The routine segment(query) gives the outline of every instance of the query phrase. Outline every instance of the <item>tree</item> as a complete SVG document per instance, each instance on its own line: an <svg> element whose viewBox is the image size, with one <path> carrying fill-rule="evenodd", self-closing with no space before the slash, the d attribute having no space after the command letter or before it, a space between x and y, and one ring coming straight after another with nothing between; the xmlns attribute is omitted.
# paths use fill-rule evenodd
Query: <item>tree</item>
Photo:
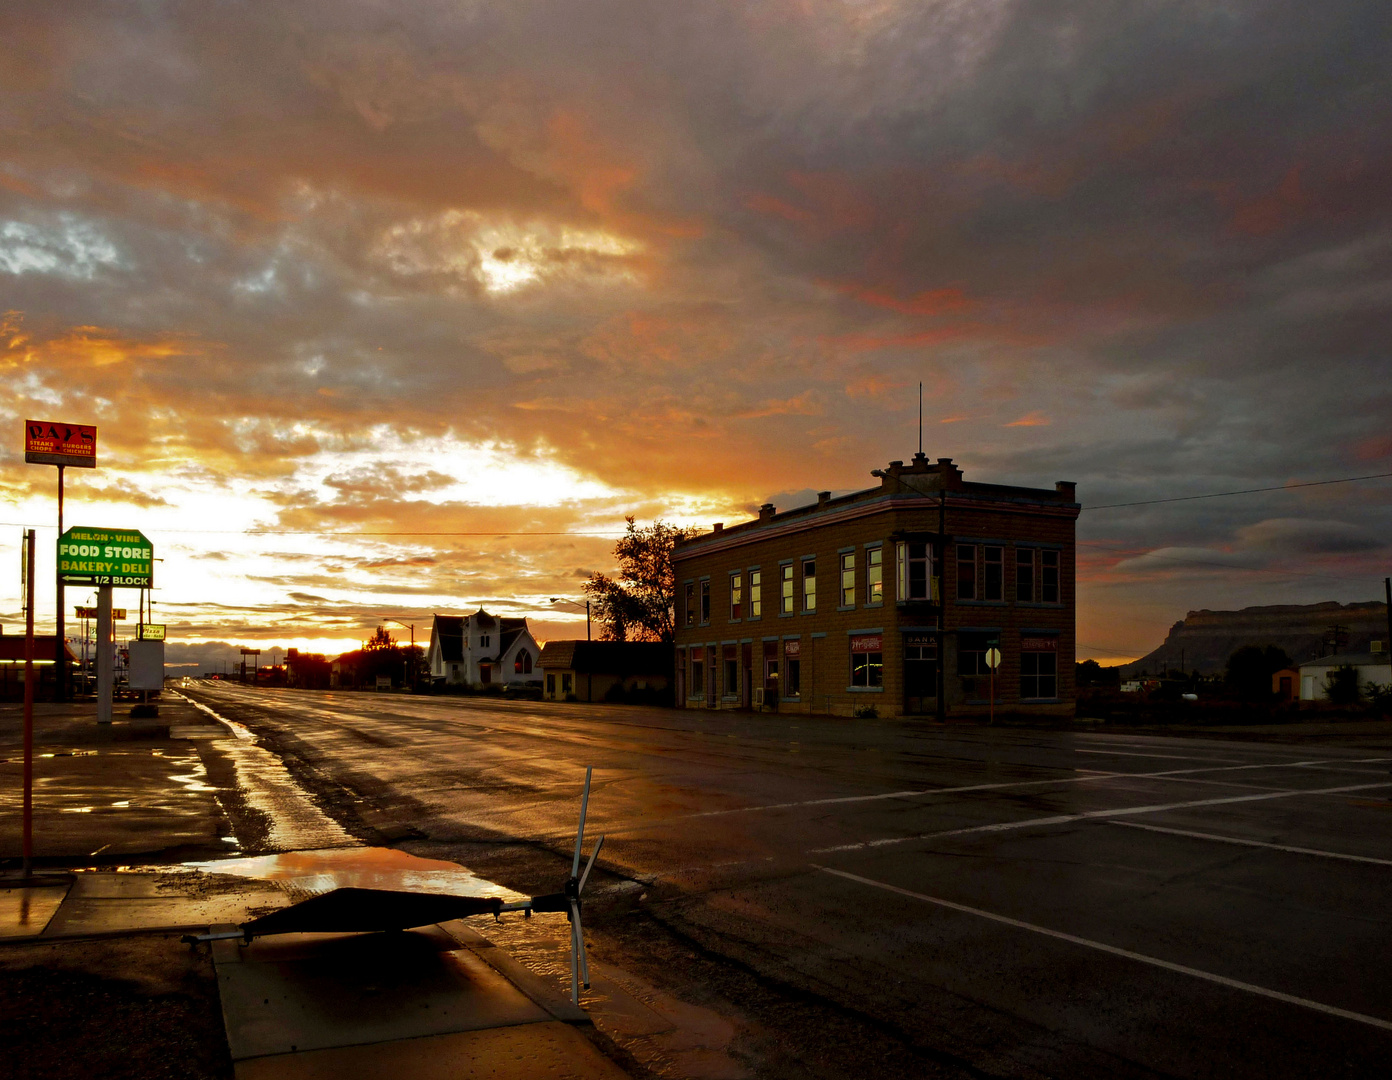
<svg viewBox="0 0 1392 1080"><path fill-rule="evenodd" d="M593 615L600 625L602 640L672 642L674 638L675 578L671 555L678 542L699 535L700 530L670 525L658 519L649 527L637 528L634 517L628 515L626 533L616 544L614 551L619 571L617 579L596 571L581 587L592 604Z"/></svg>
<svg viewBox="0 0 1392 1080"><path fill-rule="evenodd" d="M1342 665L1330 671L1326 681L1326 694L1331 703L1338 705L1352 705L1358 703L1362 696L1358 669L1351 665Z"/></svg>
<svg viewBox="0 0 1392 1080"><path fill-rule="evenodd" d="M1226 680L1228 687L1240 697L1249 700L1259 700L1271 696L1271 677L1275 672L1292 666L1292 660L1284 650L1275 645L1259 646L1254 645L1241 647L1229 657L1226 668Z"/></svg>
<svg viewBox="0 0 1392 1080"><path fill-rule="evenodd" d="M379 625L374 634L365 644L365 650L372 651L389 650L395 648L395 641L385 627Z"/></svg>

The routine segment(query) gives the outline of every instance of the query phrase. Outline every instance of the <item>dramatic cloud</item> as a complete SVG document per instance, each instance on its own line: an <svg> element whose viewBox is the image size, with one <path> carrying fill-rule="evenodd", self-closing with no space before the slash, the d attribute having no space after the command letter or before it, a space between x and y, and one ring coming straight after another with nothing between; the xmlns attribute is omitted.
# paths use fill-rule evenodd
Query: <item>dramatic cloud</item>
<svg viewBox="0 0 1392 1080"><path fill-rule="evenodd" d="M607 557L625 513L706 524L869 484L868 471L916 448L918 383L923 383L926 450L956 457L972 479L1033 484L1075 479L1085 505L1115 504L1392 471L1388 340L1392 340L1392 8L1358 0L1314 16L1295 0L1130 5L1012 0L518 3L334 0L232 6L173 0L118 7L92 1L0 9L0 333L1 419L15 435L0 450L0 492L10 524L52 524L52 472L21 463L17 425L29 415L97 423L102 468L70 479L68 521L140 526L161 550L159 603L189 637L356 642L376 611L426 626L431 612L477 605L538 615ZM1372 597L1392 518L1385 481L1084 513L1080 636L1097 655L1145 651L1187 607Z"/></svg>

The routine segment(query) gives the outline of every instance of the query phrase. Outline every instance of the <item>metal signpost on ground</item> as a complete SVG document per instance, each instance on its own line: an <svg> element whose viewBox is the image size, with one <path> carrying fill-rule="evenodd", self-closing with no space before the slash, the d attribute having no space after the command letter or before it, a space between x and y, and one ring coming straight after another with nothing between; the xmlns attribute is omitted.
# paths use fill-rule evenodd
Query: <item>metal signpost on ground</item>
<svg viewBox="0 0 1392 1080"><path fill-rule="evenodd" d="M57 547L58 579L63 584L96 585L98 594L97 619L97 723L110 723L112 719L113 665L113 623L112 588L149 588L153 586L153 544L138 530L76 526L60 535Z"/></svg>
<svg viewBox="0 0 1392 1080"><path fill-rule="evenodd" d="M64 473L65 467L96 468L97 430L95 426L46 421L25 420L25 463L55 465L58 470L58 533L63 533ZM60 701L66 696L67 686L66 646L64 628L64 580L58 575L56 582L56 601L55 662L57 666L57 677L55 681L55 698Z"/></svg>
<svg viewBox="0 0 1392 1080"><path fill-rule="evenodd" d="M1002 659L1001 651L994 644L985 651L985 661L990 672L989 685L989 723L993 725L994 721L995 681L996 671Z"/></svg>
<svg viewBox="0 0 1392 1080"><path fill-rule="evenodd" d="M29 529L24 533L21 559L22 591L26 626L23 725L22 858L25 878L31 874L32 842L33 738L34 664L34 620L33 597L35 551L35 530Z"/></svg>

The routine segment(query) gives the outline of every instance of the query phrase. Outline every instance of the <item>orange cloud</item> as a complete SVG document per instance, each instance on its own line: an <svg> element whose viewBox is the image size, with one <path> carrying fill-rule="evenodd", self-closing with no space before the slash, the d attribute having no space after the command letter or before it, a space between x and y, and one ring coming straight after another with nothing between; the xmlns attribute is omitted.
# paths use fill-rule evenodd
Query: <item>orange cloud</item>
<svg viewBox="0 0 1392 1080"><path fill-rule="evenodd" d="M1006 427L1021 427L1048 426L1051 422L1049 418L1038 411L1034 411L1021 418L1003 425Z"/></svg>

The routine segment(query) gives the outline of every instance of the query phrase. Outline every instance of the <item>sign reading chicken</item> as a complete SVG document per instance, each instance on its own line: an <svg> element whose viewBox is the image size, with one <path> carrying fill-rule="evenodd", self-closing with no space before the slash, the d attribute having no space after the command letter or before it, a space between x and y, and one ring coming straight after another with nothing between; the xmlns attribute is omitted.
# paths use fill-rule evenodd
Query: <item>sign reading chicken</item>
<svg viewBox="0 0 1392 1080"><path fill-rule="evenodd" d="M48 421L25 420L25 463L33 463L94 469L96 461L97 430L95 426Z"/></svg>

